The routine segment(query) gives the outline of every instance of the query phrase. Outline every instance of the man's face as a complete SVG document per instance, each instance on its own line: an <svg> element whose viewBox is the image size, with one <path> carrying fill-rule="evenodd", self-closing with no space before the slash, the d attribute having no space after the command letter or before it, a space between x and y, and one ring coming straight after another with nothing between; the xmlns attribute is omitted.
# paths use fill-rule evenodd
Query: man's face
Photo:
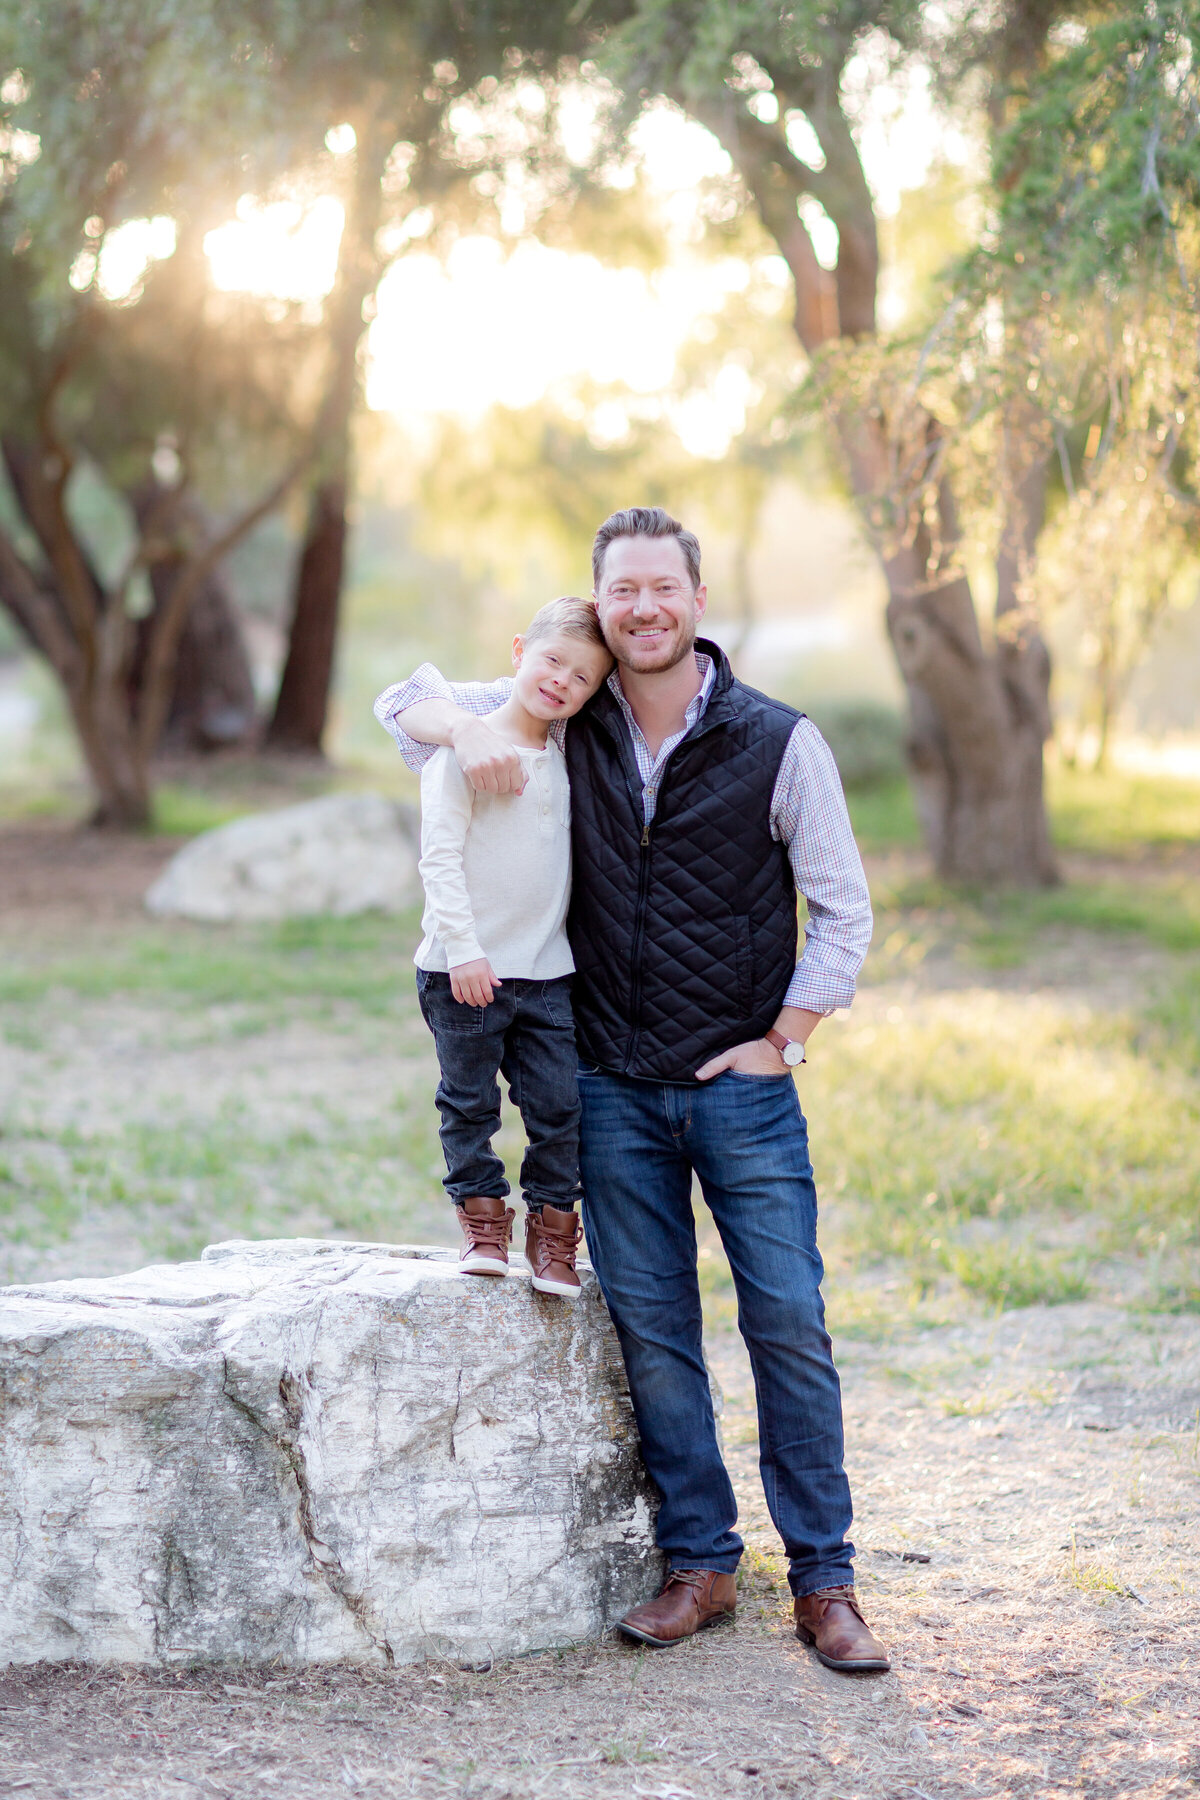
<svg viewBox="0 0 1200 1800"><path fill-rule="evenodd" d="M662 672L675 666L692 651L698 624L706 605L706 587L692 587L682 549L676 539L639 536L616 539L608 545L596 597L600 621L606 641L618 663L636 673Z"/></svg>

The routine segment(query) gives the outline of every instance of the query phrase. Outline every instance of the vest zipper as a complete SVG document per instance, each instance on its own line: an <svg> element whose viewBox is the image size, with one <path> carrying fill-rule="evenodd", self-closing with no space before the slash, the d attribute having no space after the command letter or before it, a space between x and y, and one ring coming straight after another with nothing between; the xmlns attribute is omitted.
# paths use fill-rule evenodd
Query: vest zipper
<svg viewBox="0 0 1200 1800"><path fill-rule="evenodd" d="M625 1068L626 1073L630 1073L636 1061L641 1029L642 968L641 961L645 930L649 883L649 850L651 842L650 821L644 821L640 844L641 851L638 889L631 954L632 977L631 992L631 1008L633 1027Z"/></svg>

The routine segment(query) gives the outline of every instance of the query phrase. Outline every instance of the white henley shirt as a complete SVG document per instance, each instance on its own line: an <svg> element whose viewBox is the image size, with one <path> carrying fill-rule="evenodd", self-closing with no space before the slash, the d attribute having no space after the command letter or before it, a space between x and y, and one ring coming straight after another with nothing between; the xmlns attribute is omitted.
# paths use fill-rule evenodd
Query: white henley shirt
<svg viewBox="0 0 1200 1800"><path fill-rule="evenodd" d="M529 779L521 795L475 793L450 748L438 749L421 772L421 855L419 865L426 901L422 924L424 936L413 960L420 969L444 972L463 963L486 957L498 978L544 980L571 974L574 964L565 929L571 879L569 780L563 751L552 741L543 750L517 747Z"/></svg>

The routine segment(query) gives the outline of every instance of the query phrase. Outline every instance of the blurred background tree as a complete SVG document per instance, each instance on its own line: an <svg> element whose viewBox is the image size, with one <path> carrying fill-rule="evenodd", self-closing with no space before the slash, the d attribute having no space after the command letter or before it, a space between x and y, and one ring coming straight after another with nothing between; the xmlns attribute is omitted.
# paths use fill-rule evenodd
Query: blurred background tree
<svg viewBox="0 0 1200 1800"><path fill-rule="evenodd" d="M946 14L913 1L854 9L705 0L552 0L552 4L274 0L248 17L219 3L41 10L0 0L0 410L7 484L0 490L0 602L57 673L96 793L96 816L130 824L149 817L152 758L164 748L253 744L312 756L326 743L347 574L355 607L343 682L383 685L410 644L483 669L545 588L582 588L594 524L616 505L657 498L704 526L717 631L742 668L833 721L827 642L876 594L908 703L908 764L925 840L943 877L985 884L1053 881L1041 766L1050 723L1048 634L1059 634L1093 757L1101 754L1155 632L1193 593L1195 22L1190 4L1095 9L1018 3ZM506 290L532 301L541 277L568 295L540 346L490 328L491 365L473 341ZM921 174L888 188L881 94L902 110L923 94L932 152ZM871 649L845 695L868 761L896 737L877 705L895 689ZM636 293L643 309L618 355L601 295L624 307ZM434 293L462 313L456 343L427 304ZM343 711L331 726L339 745L362 741Z"/></svg>

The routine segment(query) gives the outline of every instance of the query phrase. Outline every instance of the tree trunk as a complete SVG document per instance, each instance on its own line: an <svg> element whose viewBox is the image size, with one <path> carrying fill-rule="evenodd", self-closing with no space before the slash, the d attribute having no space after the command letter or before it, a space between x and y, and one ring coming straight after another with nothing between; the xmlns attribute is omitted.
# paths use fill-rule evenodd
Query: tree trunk
<svg viewBox="0 0 1200 1800"><path fill-rule="evenodd" d="M1049 730L1049 657L1029 614L1019 611L1017 583L1041 524L1041 513L1010 506L1001 543L1003 556L995 648L985 646L968 580L958 568L959 524L948 482L936 479L941 436L934 420L925 421L925 460L914 458L910 480L920 498L912 500L906 543L879 546L889 593L886 624L910 706L908 761L918 815L939 878L968 885L1046 885L1056 879L1045 819L1041 749ZM885 482L886 422L852 414L841 421L849 466L867 517ZM1023 547L1018 557L1012 542L1019 525ZM1044 459L1035 468L1044 493ZM930 480L936 484L932 507L927 490Z"/></svg>
<svg viewBox="0 0 1200 1800"><path fill-rule="evenodd" d="M180 642L173 694L162 741L162 748L206 752L249 744L253 736L256 722L254 686L248 654L237 613L223 582L215 573L201 588L192 604Z"/></svg>
<svg viewBox="0 0 1200 1800"><path fill-rule="evenodd" d="M297 569L287 655L274 711L265 739L267 747L291 753L321 754L333 674L347 534L345 481L333 479L321 482L312 494L307 530Z"/></svg>
<svg viewBox="0 0 1200 1800"><path fill-rule="evenodd" d="M377 112L354 119L357 135L354 182L339 253L338 283L329 303L332 315L331 348L324 414L327 432L310 501L305 537L297 566L287 655L275 707L265 738L267 747L291 753L321 755L333 676L348 532L347 505L350 481L352 427L360 383L359 347L364 331L364 304L376 287L383 266L375 245L383 214L382 181L398 131L379 93Z"/></svg>
<svg viewBox="0 0 1200 1800"><path fill-rule="evenodd" d="M248 742L255 728L255 695L248 655L237 612L218 568L210 570L193 600L180 637L169 708L160 747L183 752L205 752ZM174 504L170 492L148 484L129 495L140 528L162 541L179 536L181 541L162 551L150 565L149 578L155 607L138 624L130 683L131 697L136 713L151 637L188 558L183 536L189 524L205 535L195 504L182 494Z"/></svg>
<svg viewBox="0 0 1200 1800"><path fill-rule="evenodd" d="M1000 555L996 647L990 651L983 642L968 580L957 562L958 531L951 492L940 470L942 444L937 422L925 415L889 422L878 402L859 400L834 413L832 421L862 518L882 562L888 589L887 628L910 704L909 764L918 815L936 871L943 880L981 885L1041 885L1056 880L1046 821L1042 776L1042 744L1049 731L1049 656L1031 615L1018 605L1018 588L1031 562L1042 515L1035 504L1007 522ZM834 339L860 339L874 335L878 251L872 205L854 142L838 105L836 79L828 78L824 90L782 96L808 112L828 162L818 175L792 157L781 129L719 109L706 118L733 157L793 275L796 292L794 329L810 356ZM839 229L839 259L834 281L818 266L796 205L805 193L819 198Z"/></svg>
<svg viewBox="0 0 1200 1800"><path fill-rule="evenodd" d="M151 791L147 768L138 751L131 728L126 697L108 684L103 688L90 687L84 695L71 698L71 711L83 756L97 798L88 823L98 827L138 830L147 829L152 821Z"/></svg>
<svg viewBox="0 0 1200 1800"><path fill-rule="evenodd" d="M63 502L70 465L68 455L50 440L31 452L6 440L2 450L23 515L43 550L44 567L28 562L0 526L0 601L33 646L45 657L61 684L97 801L91 823L122 828L144 828L151 820L150 762L161 738L173 691L179 641L193 603L225 555L283 500L313 454L309 445L263 494L223 531L198 545L162 543L160 517L145 521L137 561L151 568L162 558L166 586L142 640L140 678L133 681L139 635L126 607L127 580L105 590L89 563Z"/></svg>

